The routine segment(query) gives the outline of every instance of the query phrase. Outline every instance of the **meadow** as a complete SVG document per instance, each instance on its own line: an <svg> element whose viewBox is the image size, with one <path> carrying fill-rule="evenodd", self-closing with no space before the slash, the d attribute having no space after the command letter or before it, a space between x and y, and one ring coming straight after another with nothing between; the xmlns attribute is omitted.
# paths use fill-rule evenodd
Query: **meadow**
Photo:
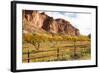
<svg viewBox="0 0 100 73"><path fill-rule="evenodd" d="M23 63L38 62L45 62L58 61L62 61L77 60L86 60L91 59L91 41L89 37L85 36L77 36L79 37L71 36L65 36L57 35L53 36L46 34L48 35L43 34L45 35L41 34L43 35L38 34L40 35L34 34L25 34L27 35L23 35L23 41L22 45L23 43L22 56L22 61Z"/></svg>

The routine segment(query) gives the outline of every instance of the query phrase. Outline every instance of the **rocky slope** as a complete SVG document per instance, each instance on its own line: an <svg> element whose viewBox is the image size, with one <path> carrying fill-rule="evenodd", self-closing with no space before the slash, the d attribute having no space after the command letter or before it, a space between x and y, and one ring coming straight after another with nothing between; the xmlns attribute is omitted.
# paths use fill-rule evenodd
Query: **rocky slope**
<svg viewBox="0 0 100 73"><path fill-rule="evenodd" d="M37 11L23 10L23 28L24 32L27 31L32 32L36 31L43 32L48 32L54 34L61 34L75 36L79 36L80 34L78 29L72 26L72 24L70 24L70 22L61 18L57 19L53 19L55 18L49 16L43 12L41 13Z"/></svg>

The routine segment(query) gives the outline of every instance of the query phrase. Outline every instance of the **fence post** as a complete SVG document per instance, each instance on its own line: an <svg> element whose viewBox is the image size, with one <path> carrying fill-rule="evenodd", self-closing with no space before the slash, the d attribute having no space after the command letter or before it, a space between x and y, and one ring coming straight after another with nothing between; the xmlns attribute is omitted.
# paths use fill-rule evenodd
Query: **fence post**
<svg viewBox="0 0 100 73"><path fill-rule="evenodd" d="M28 64L30 61L30 54L29 49L27 55L28 53Z"/></svg>
<svg viewBox="0 0 100 73"><path fill-rule="evenodd" d="M59 48L57 48L57 60L61 59L58 57L60 56L59 53L59 51L60 53Z"/></svg>
<svg viewBox="0 0 100 73"><path fill-rule="evenodd" d="M76 40L74 40L74 59L77 59L77 54L76 51L77 53L76 44Z"/></svg>

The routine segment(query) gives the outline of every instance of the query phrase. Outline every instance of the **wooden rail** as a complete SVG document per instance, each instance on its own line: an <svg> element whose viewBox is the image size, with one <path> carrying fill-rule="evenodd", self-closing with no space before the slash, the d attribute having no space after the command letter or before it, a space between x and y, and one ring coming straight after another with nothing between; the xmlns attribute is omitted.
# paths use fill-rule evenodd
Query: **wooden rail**
<svg viewBox="0 0 100 73"><path fill-rule="evenodd" d="M31 60L39 60L39 59L43 59L44 61L49 61L49 59L51 59L51 57L54 58L53 60L56 60L57 61L57 60L64 60L67 54L68 55L68 53L67 52L65 52L65 49L58 48L53 50L43 50L43 51L31 51L31 52L29 50L27 52L23 52L23 55L27 55L27 58L24 58L22 59L23 61L27 61L29 63L31 62ZM70 55L73 55L73 56L76 59L77 58L77 53L76 52L77 52L77 49L76 48L78 47L75 47ZM52 53L50 54L49 52L55 52L55 53ZM40 54L41 53L41 55L38 56L38 54ZM45 60L44 58L48 58ZM42 55L43 52L44 54ZM85 45L84 47L86 47ZM49 54L47 54L48 52ZM32 54L33 54L33 57ZM82 47L82 46L81 46ZM75 50L76 49L76 50ZM45 53L46 53L46 54ZM34 55L35 55L35 56ZM37 56L36 55L37 55ZM48 60L47 59L48 59Z"/></svg>

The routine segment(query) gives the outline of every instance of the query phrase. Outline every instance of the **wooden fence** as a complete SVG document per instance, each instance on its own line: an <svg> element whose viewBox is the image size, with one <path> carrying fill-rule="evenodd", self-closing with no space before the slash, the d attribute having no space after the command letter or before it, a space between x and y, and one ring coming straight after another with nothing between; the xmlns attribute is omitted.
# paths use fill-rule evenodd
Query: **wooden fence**
<svg viewBox="0 0 100 73"><path fill-rule="evenodd" d="M82 53L86 53L84 51L85 48L83 50L80 51L81 54L77 54L77 51L78 49L76 49L77 47L75 47L71 50L71 52L69 52L70 54L68 54L68 52L65 49L58 48L53 50L43 50L43 51L32 51L31 52L29 50L27 52L23 52L23 55L27 55L27 57L26 58L23 58L23 63L25 61L25 62L29 63L29 62L32 62L31 60L39 60L40 59L40 61L39 62L42 62L42 61L63 61L63 60L67 60L66 56L68 56L68 55L72 57L72 59L76 59L83 54ZM55 53L47 54L47 53L54 52ZM31 56L32 54L36 56ZM41 53L45 53L43 55ZM48 58L46 60L44 58ZM54 58L53 60L52 58ZM35 61L38 62L38 61ZM86 46L85 46L86 47ZM40 55L39 54L40 54ZM39 56L38 55L39 55ZM52 60L51 59L52 59Z"/></svg>

